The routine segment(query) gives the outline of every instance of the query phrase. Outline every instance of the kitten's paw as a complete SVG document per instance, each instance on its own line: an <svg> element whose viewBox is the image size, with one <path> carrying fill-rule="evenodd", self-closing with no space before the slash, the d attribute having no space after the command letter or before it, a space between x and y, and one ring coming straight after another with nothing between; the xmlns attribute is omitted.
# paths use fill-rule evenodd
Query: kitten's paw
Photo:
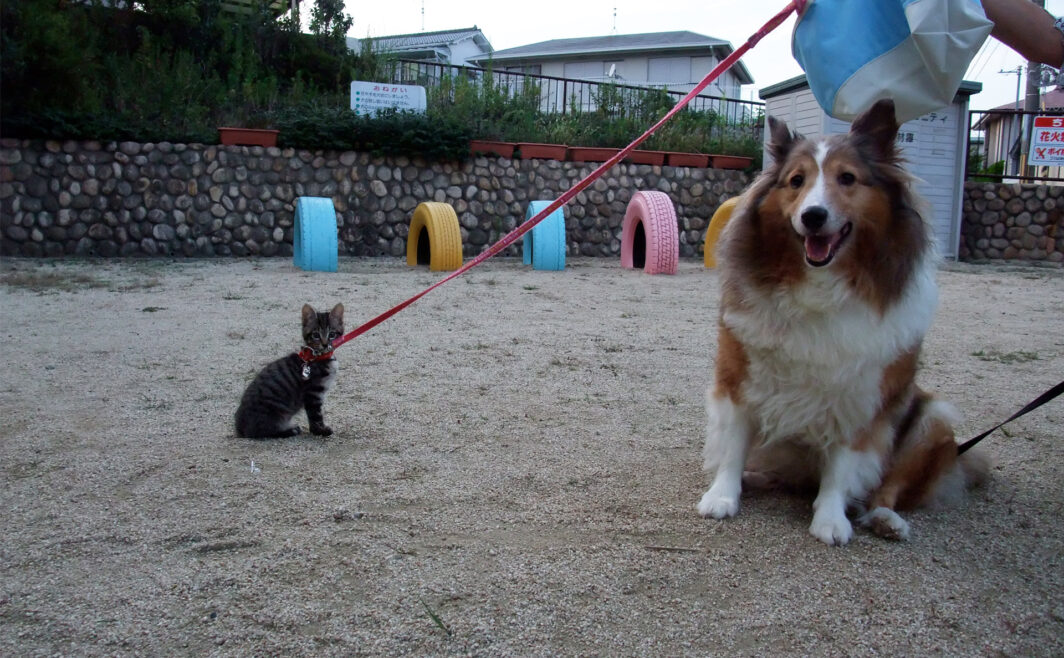
<svg viewBox="0 0 1064 658"><path fill-rule="evenodd" d="M297 425L289 428L279 433L278 436L282 438L286 438L290 437L297 436L302 432L301 428Z"/></svg>
<svg viewBox="0 0 1064 658"><path fill-rule="evenodd" d="M311 429L312 434L319 436L328 436L332 435L333 431L330 427L322 425L320 426L312 426Z"/></svg>
<svg viewBox="0 0 1064 658"><path fill-rule="evenodd" d="M711 489L704 494L697 506L698 511L700 515L706 518L710 518L721 519L735 516L738 511L738 498L734 496L723 496L716 493Z"/></svg>
<svg viewBox="0 0 1064 658"><path fill-rule="evenodd" d="M852 537L853 533L852 525L843 513L836 513L828 512L822 513L818 511L815 515L808 531L819 540L829 545L846 545Z"/></svg>
<svg viewBox="0 0 1064 658"><path fill-rule="evenodd" d="M859 520L860 524L879 536L884 538L896 540L908 540L910 536L910 526L903 518L894 511L885 507L877 507L862 516Z"/></svg>

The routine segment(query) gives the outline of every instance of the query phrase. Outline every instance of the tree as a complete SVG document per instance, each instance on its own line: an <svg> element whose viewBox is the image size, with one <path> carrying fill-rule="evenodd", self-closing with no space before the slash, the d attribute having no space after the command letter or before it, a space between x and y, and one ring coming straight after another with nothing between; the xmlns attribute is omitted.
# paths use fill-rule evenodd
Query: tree
<svg viewBox="0 0 1064 658"><path fill-rule="evenodd" d="M344 13L344 0L316 0L311 13L310 29L314 34L325 38L339 48L346 49L346 36L353 23L353 19L351 15Z"/></svg>

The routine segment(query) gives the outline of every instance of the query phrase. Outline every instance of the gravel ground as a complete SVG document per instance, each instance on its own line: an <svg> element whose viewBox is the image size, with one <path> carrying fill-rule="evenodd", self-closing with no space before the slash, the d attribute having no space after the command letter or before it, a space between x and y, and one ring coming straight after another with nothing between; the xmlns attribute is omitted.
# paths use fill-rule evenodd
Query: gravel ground
<svg viewBox="0 0 1064 658"><path fill-rule="evenodd" d="M299 346L299 306L345 303L349 329L443 276L393 260L343 260L337 274L301 272L288 259L224 260L33 261L6 259L0 266L0 320L9 354L0 374L0 500L5 526L0 552L0 655L782 655L977 655L1056 656L1064 655L1064 401L1057 401L1010 425L985 442L996 463L990 483L957 508L913 512L913 540L894 544L861 531L847 548L826 547L808 534L811 498L778 492L746 493L736 520L704 521L694 509L707 481L700 469L705 393L714 365L718 275L689 260L676 276L649 276L607 260L577 259L563 272L534 272L512 259L494 259L337 351L341 375L324 408L334 436L255 441L234 438L231 419L244 386L262 365ZM966 418L958 433L964 438L995 424L1057 381L1064 370L1064 273L1058 270L951 265L941 271L942 303L923 357L922 385L953 401Z"/></svg>

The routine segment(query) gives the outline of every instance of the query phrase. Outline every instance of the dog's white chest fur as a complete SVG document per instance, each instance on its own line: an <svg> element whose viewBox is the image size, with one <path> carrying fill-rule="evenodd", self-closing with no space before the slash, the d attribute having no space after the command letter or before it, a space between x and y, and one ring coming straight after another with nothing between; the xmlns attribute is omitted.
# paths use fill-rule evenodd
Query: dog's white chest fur
<svg viewBox="0 0 1064 658"><path fill-rule="evenodd" d="M760 444L789 439L824 448L833 444L853 442L859 430L866 427L883 405L880 390L885 368L903 354L918 346L932 319L937 297L932 258L916 270L914 280L899 302L882 314L854 294L847 284L828 272L815 272L798 288L766 296L747 289L748 304L742 309L724 308L723 321L743 345L748 361L749 375L741 390L744 403L753 420Z"/></svg>

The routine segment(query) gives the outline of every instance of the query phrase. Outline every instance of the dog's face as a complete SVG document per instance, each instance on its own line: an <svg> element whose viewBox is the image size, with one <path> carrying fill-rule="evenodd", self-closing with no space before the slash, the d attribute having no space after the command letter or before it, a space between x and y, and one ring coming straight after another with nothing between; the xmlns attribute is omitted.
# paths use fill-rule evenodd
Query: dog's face
<svg viewBox="0 0 1064 658"><path fill-rule="evenodd" d="M884 175L886 168L895 167L898 158L894 143L898 128L892 101L881 101L855 121L849 134L811 142L791 133L783 122L770 118L771 141L769 147L777 166L774 184L768 199L775 208L780 219L788 221L796 249L801 252L808 267L820 268L861 257L862 244L873 247L883 243L885 231L890 230L892 206L892 183L897 183Z"/></svg>

